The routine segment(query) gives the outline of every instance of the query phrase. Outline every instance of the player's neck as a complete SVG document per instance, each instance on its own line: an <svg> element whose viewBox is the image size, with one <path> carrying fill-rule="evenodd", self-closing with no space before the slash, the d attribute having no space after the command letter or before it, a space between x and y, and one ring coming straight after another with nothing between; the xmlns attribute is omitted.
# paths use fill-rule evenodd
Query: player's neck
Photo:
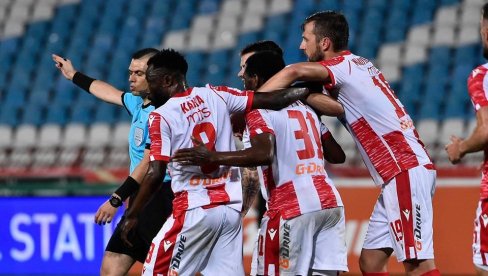
<svg viewBox="0 0 488 276"><path fill-rule="evenodd" d="M148 97L144 97L146 98L143 98L143 105L147 105L151 103L150 99Z"/></svg>
<svg viewBox="0 0 488 276"><path fill-rule="evenodd" d="M172 89L171 94L170 92L171 97L176 94L179 93L183 92L189 89L189 87L185 80L179 83L173 88L175 89Z"/></svg>
<svg viewBox="0 0 488 276"><path fill-rule="evenodd" d="M337 51L339 52L331 51L326 51L324 54L324 60L329 60L342 55L343 51Z"/></svg>

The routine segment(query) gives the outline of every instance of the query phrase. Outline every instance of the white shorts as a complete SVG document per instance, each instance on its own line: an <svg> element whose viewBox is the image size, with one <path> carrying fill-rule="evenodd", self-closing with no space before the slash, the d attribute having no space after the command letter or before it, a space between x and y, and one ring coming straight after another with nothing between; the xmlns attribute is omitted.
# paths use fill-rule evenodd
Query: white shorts
<svg viewBox="0 0 488 276"><path fill-rule="evenodd" d="M171 215L153 240L143 268L143 275L169 275L174 276L195 275L196 272L200 272L204 275L244 275L242 259L242 220L239 212L224 205L206 209L200 207L189 210L177 217Z"/></svg>
<svg viewBox="0 0 488 276"><path fill-rule="evenodd" d="M480 200L476 211L476 216L474 221L474 225L473 246L472 244L473 252L473 263L479 268L484 270L488 270L488 207L488 199Z"/></svg>
<svg viewBox="0 0 488 276"><path fill-rule="evenodd" d="M278 214L269 216L265 215L262 220L257 247L254 254L251 275L308 275L310 270L325 271L348 271L347 264L347 249L345 239L345 220L343 207L338 207L305 214L299 216L289 220L282 219Z"/></svg>
<svg viewBox="0 0 488 276"><path fill-rule="evenodd" d="M382 191L377 201L373 212L371 216L363 247L365 249L393 248L399 262L412 259L434 259L433 240L433 218L432 199L435 189L435 182L436 172L423 166L419 166L412 169L400 173L382 187Z"/></svg>

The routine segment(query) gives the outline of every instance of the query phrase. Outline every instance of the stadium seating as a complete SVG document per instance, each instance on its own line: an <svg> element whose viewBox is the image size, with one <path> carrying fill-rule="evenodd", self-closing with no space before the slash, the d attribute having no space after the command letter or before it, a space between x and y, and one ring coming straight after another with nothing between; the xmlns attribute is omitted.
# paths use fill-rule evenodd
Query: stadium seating
<svg viewBox="0 0 488 276"><path fill-rule="evenodd" d="M15 160L11 166L98 166L126 166L126 139L127 125L130 119L123 109L100 102L62 77L51 60L51 53L62 54L72 61L76 68L96 78L106 80L121 89L127 90L127 65L134 50L145 47L170 47L184 52L190 64L188 79L191 85L203 85L207 82L242 87L242 83L236 76L239 60L239 50L244 46L260 39L272 39L284 48L286 62L298 62L305 58L298 48L301 40L300 24L307 15L318 10L333 9L343 11L350 23L350 48L355 52L375 61L382 70L416 123L419 131L433 157L440 161L446 158L441 148L450 134L464 135L460 128L469 129L473 115L466 89L466 78L474 66L482 63L478 29L481 1L471 0L302 0L143 0L25 0L19 1L5 0L0 3L0 165ZM357 161L356 151L342 126L335 123L332 129L344 145L352 165Z"/></svg>

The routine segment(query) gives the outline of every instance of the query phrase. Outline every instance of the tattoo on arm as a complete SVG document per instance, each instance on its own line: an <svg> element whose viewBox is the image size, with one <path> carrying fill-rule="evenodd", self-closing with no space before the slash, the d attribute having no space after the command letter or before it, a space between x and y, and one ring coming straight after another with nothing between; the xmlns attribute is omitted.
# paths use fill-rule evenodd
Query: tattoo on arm
<svg viewBox="0 0 488 276"><path fill-rule="evenodd" d="M259 178L258 173L256 167L251 167L247 168L241 168L242 179L243 199L243 203L241 215L243 217L245 216L252 205L254 201L259 190Z"/></svg>

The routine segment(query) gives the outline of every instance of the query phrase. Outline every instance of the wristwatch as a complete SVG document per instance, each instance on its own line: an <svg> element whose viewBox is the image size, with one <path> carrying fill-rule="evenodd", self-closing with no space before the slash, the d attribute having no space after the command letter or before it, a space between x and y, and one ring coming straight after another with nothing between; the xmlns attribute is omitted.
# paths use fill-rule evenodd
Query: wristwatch
<svg viewBox="0 0 488 276"><path fill-rule="evenodd" d="M109 200L110 205L116 208L120 207L123 204L121 199L113 195L112 195Z"/></svg>

